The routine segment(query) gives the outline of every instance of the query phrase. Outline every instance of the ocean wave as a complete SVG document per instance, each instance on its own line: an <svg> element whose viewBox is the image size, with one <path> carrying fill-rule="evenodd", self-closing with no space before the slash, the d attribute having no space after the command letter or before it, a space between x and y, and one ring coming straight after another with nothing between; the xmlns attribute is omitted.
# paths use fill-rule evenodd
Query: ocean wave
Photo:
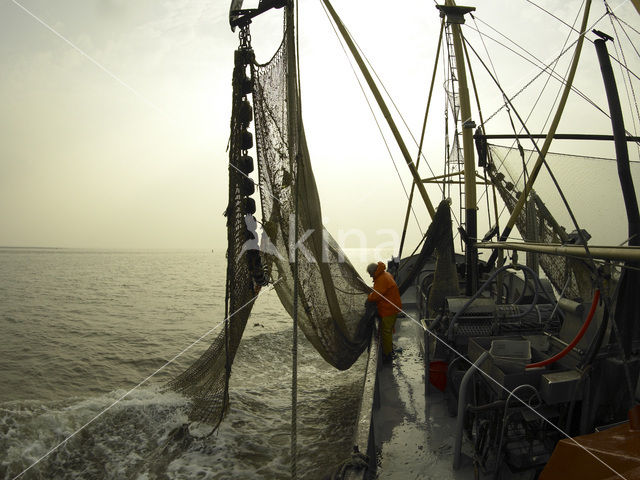
<svg viewBox="0 0 640 480"><path fill-rule="evenodd" d="M263 478L268 479L288 478L290 474L290 404L284 392L283 377L273 376L271 384L259 378L260 385L232 386L229 412L216 434L209 436L212 426L199 424L187 425L188 400L182 396L156 387L139 388L117 402L127 392L119 391L86 399L74 399L70 405L62 401L42 403L36 401L10 402L0 405L0 451L4 452L0 462L0 478L11 479L24 472L23 479L57 478L62 479L180 479L195 478L218 479L230 478L247 479ZM298 408L299 468L302 478L320 478L335 461L347 456L358 404L358 383L346 382L301 391Z"/></svg>

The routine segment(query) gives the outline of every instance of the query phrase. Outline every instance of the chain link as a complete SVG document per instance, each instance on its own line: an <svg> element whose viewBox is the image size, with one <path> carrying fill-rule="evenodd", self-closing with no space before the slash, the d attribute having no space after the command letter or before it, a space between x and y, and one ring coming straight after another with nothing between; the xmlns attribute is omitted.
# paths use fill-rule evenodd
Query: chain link
<svg viewBox="0 0 640 480"><path fill-rule="evenodd" d="M251 50L251 36L249 27L249 23L242 25L239 30L239 42L240 40L239 50ZM248 150L242 148L241 155L244 156L248 155ZM243 102L247 100L247 95L243 94L242 98Z"/></svg>
<svg viewBox="0 0 640 480"><path fill-rule="evenodd" d="M242 25L239 31L240 49L251 49L251 36L248 23L244 25Z"/></svg>

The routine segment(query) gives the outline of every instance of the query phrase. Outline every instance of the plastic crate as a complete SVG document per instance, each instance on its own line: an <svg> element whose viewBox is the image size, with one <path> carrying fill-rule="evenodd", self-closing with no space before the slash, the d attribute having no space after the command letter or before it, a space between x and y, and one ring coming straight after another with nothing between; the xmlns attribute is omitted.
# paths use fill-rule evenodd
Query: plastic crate
<svg viewBox="0 0 640 480"><path fill-rule="evenodd" d="M501 339L491 341L490 355L493 359L494 364L505 371L522 370L527 364L531 363L531 342L528 340L515 340Z"/></svg>

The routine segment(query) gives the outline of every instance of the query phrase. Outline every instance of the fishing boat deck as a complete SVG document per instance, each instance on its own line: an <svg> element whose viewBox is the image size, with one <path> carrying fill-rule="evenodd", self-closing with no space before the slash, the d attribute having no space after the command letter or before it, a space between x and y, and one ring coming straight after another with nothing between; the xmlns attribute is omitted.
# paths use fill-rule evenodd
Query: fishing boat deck
<svg viewBox="0 0 640 480"><path fill-rule="evenodd" d="M428 395L425 402L425 380L424 355L420 343L423 334L414 300L410 291L402 297L407 316L397 319L394 337L395 356L391 364L381 364L378 373L379 403L374 412L374 434L377 456L377 478L430 479L450 479L463 480L475 478L470 453L464 449L470 446L463 444L462 467L454 472L452 465L452 456L454 440L455 419L448 414L445 394L429 384Z"/></svg>

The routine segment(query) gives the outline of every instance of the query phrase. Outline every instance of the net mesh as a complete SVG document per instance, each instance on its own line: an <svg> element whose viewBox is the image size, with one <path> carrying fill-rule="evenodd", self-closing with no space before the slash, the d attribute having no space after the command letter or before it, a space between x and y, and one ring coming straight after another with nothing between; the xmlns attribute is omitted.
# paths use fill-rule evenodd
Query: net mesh
<svg viewBox="0 0 640 480"><path fill-rule="evenodd" d="M322 225L321 207L300 117L289 109L295 109L297 92L289 92L287 79L290 51L285 40L269 63L262 65L253 65L255 121L264 235L261 248L268 264L272 265L272 279L279 297L287 312L293 316L294 265L291 261L294 248L298 249L299 261L298 295L298 322L305 335L327 362L339 369L349 368L369 343L371 322L365 317L366 286L333 238ZM298 229L295 242L295 200L298 191Z"/></svg>
<svg viewBox="0 0 640 480"><path fill-rule="evenodd" d="M525 185L522 155L518 149L492 145L488 145L489 161L487 170L492 182L496 187L509 212L512 212ZM584 261L555 255L538 254L537 261L556 289L564 292L565 297L574 300L581 300L591 298L593 290L590 269ZM516 220L516 225L522 237L540 243L550 243L561 244L569 242L570 238L565 228L559 224L535 191L531 191L529 203ZM535 151L523 149L524 159L530 158ZM543 184L545 176L542 172L536 185ZM557 154L547 154L547 161L553 161L552 156L561 157Z"/></svg>
<svg viewBox="0 0 640 480"><path fill-rule="evenodd" d="M229 188L228 205L226 211L228 244L224 327L206 351L185 371L169 383L169 387L192 397L192 406L189 415L190 419L219 425L228 406L228 385L231 367L260 286L264 284L268 269L263 268L259 252L250 246L256 245L255 219L252 214L251 195L255 188L252 181L246 174L250 172L252 160L245 154L252 141L247 130L250 119L247 97L250 81L246 76L247 63L253 58L251 49L241 48L236 53L232 84L233 88L231 130L229 149Z"/></svg>
<svg viewBox="0 0 640 480"><path fill-rule="evenodd" d="M273 285L285 309L294 317L294 284L297 278L298 305L297 318L301 330L325 360L338 369L348 369L369 344L375 308L366 309L367 287L328 231L323 227L320 202L298 109L297 90L291 91L290 73L292 52L286 36L280 47L268 64L255 64L252 50L246 44L237 51L233 80L233 96L229 161L229 203L226 211L228 236L226 302L226 318L224 328L211 345L193 365L169 383L169 387L193 398L189 419L219 425L227 408L231 367L259 288L269 282ZM256 232L255 205L250 197L255 186L247 174L252 170L247 153L253 142L247 129L252 116L255 123L256 145L263 231L260 243ZM298 250L298 275L295 275L294 253ZM246 99L250 92L253 98L253 112ZM251 79L245 76L250 67Z"/></svg>

